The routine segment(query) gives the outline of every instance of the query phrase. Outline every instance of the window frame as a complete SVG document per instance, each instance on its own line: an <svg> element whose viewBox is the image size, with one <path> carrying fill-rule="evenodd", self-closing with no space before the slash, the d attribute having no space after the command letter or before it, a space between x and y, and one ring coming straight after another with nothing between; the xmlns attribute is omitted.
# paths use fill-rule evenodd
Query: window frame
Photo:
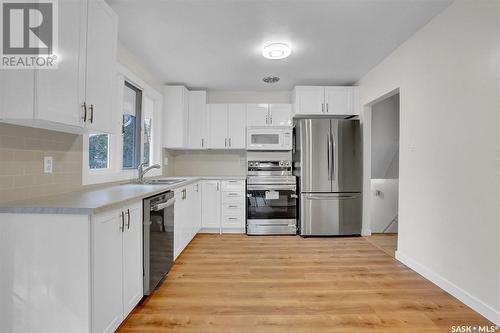
<svg viewBox="0 0 500 333"><path fill-rule="evenodd" d="M163 97L157 90L153 88L123 65L117 63L116 90L116 94L113 100L113 132L109 133L108 169L90 169L89 164L89 134L100 134L95 132L83 134L82 185L88 185L122 181L129 181L138 178L137 169L122 169L123 147L122 125L123 105L123 94L126 81L142 91L142 97L141 104L144 108L146 97L153 101L152 130L153 135L152 140L153 146L151 150L152 159L151 163L156 164L160 164L161 168L152 170L148 172L148 176L160 176L163 174L161 124L162 120L162 111ZM140 161L141 163L144 155L144 116L145 112L141 112L140 119L141 128L139 144L140 146Z"/></svg>

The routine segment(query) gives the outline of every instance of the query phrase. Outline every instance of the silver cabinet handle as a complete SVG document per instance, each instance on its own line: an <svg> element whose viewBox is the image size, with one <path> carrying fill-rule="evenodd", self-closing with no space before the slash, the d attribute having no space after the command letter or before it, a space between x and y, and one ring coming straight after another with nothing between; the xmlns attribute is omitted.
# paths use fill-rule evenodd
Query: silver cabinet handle
<svg viewBox="0 0 500 333"><path fill-rule="evenodd" d="M268 116L266 116L266 126L268 123Z"/></svg>
<svg viewBox="0 0 500 333"><path fill-rule="evenodd" d="M83 102L82 104L83 112L83 116L82 118L85 124L87 121L87 107L86 102Z"/></svg>
<svg viewBox="0 0 500 333"><path fill-rule="evenodd" d="M121 215L122 222L120 230L123 232L124 232L125 226L125 214L122 210Z"/></svg>
<svg viewBox="0 0 500 333"><path fill-rule="evenodd" d="M231 138L229 138L229 146L230 148L232 144L231 143Z"/></svg>
<svg viewBox="0 0 500 333"><path fill-rule="evenodd" d="M217 191L219 191L219 183L218 181L216 185L217 187Z"/></svg>
<svg viewBox="0 0 500 333"><path fill-rule="evenodd" d="M238 219L233 217L229 217L228 220L238 220Z"/></svg>
<svg viewBox="0 0 500 333"><path fill-rule="evenodd" d="M225 147L227 147L227 138L225 138Z"/></svg>
<svg viewBox="0 0 500 333"><path fill-rule="evenodd" d="M234 205L229 205L228 208L238 208L238 206Z"/></svg>
<svg viewBox="0 0 500 333"><path fill-rule="evenodd" d="M201 146L203 149L204 145L204 140L202 137L201 142Z"/></svg>
<svg viewBox="0 0 500 333"><path fill-rule="evenodd" d="M322 113L324 113L324 103L322 103Z"/></svg>
<svg viewBox="0 0 500 333"><path fill-rule="evenodd" d="M329 110L329 105L330 104L326 103L326 111L328 114Z"/></svg>
<svg viewBox="0 0 500 333"><path fill-rule="evenodd" d="M270 123L272 126L273 122L273 119L271 114L270 119Z"/></svg>
<svg viewBox="0 0 500 333"><path fill-rule="evenodd" d="M130 209L127 209L127 213L126 213L128 218L127 223L127 230L131 229L130 228L131 218L130 213Z"/></svg>

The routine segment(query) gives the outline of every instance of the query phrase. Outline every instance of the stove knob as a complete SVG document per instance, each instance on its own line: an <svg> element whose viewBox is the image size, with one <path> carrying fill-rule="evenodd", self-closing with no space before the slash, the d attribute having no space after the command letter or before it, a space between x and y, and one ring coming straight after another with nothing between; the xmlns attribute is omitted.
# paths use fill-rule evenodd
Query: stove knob
<svg viewBox="0 0 500 333"><path fill-rule="evenodd" d="M284 161L279 161L279 166L283 166L284 165Z"/></svg>

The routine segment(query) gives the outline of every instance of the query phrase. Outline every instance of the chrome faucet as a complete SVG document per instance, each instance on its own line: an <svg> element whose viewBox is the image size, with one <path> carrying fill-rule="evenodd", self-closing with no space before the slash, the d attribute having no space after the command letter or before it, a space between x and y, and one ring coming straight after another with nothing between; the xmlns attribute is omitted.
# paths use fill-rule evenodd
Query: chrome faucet
<svg viewBox="0 0 500 333"><path fill-rule="evenodd" d="M153 169L158 169L162 167L158 164L155 164L145 168L144 167L146 163L141 163L138 168L138 182L143 184L145 183L144 179L144 175L149 171Z"/></svg>

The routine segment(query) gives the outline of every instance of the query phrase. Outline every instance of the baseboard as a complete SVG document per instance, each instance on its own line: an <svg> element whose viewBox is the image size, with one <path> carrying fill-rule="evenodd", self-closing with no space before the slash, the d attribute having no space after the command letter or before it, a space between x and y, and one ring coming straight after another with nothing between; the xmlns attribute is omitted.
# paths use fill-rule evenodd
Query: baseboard
<svg viewBox="0 0 500 333"><path fill-rule="evenodd" d="M361 231L361 235L364 236L371 236L372 232L370 228L363 228Z"/></svg>
<svg viewBox="0 0 500 333"><path fill-rule="evenodd" d="M222 228L222 233L229 233L244 234L245 232L245 228L224 228L223 230ZM200 233L206 233L217 234L221 233L221 232L220 228L201 228L199 232Z"/></svg>
<svg viewBox="0 0 500 333"><path fill-rule="evenodd" d="M498 326L500 326L500 312L480 300L441 276L420 263L407 256L400 251L396 251L396 259L425 278L433 283L459 300Z"/></svg>

